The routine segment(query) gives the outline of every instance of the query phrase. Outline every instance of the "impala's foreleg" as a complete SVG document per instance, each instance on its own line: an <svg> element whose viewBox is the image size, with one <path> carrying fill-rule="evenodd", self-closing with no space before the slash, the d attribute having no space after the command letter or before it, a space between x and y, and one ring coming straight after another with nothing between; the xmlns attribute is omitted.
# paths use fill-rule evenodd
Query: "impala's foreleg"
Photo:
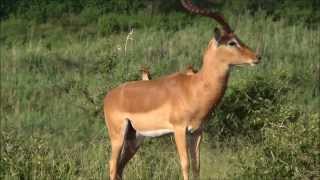
<svg viewBox="0 0 320 180"><path fill-rule="evenodd" d="M202 130L200 130L195 132L191 134L190 135L189 144L189 148L191 157L191 161L193 174L194 179L200 179L200 146L202 134Z"/></svg>
<svg viewBox="0 0 320 180"><path fill-rule="evenodd" d="M182 172L183 174L183 178L184 180L188 180L189 178L189 166L188 151L186 133L186 128L182 127L178 127L180 128L175 128L174 134L176 143L177 149L180 159Z"/></svg>

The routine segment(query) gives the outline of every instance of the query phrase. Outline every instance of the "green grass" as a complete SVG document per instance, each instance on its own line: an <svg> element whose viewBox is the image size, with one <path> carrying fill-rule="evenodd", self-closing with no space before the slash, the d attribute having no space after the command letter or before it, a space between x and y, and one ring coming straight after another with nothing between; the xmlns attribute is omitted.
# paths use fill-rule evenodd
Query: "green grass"
<svg viewBox="0 0 320 180"><path fill-rule="evenodd" d="M214 23L206 19L194 19L193 23L173 30L167 29L151 28L134 29L133 40L129 40L125 51L127 32L110 33L104 36L95 30L95 24L86 26L76 30L49 22L45 24L32 24L19 19L11 18L1 23L0 47L1 69L1 150L0 173L1 179L102 179L107 177L107 166L110 150L110 146L102 114L102 100L108 90L128 80L136 80L140 78L139 70L142 65L150 67L153 78L185 69L189 63L200 68L202 54L213 34ZM229 20L233 25L237 24L236 32L241 39L252 47L261 46L263 61L256 67L234 68L226 95L216 112L216 116L210 116L201 150L201 176L205 179L251 179L264 178L268 179L283 178L299 179L320 177L319 166L319 114L318 110L320 97L319 88L320 28L308 29L302 25L287 25L284 20L273 22L269 17L241 15L236 17L232 15ZM177 156L172 137L164 137L145 141L143 146L126 168L125 179L182 179Z"/></svg>

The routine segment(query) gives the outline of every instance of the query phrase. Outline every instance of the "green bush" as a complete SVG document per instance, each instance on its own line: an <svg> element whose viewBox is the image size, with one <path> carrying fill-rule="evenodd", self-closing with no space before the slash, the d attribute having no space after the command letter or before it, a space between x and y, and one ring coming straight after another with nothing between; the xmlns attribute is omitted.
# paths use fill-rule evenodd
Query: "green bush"
<svg viewBox="0 0 320 180"><path fill-rule="evenodd" d="M98 31L102 36L107 35L113 32L119 32L126 29L127 31L129 27L130 26L128 22L129 22L128 17L124 15L112 14L107 14L109 15L104 15L99 18L98 21Z"/></svg>
<svg viewBox="0 0 320 180"><path fill-rule="evenodd" d="M283 99L280 97L286 97L286 93L288 93L289 87L281 86L277 83L269 79L258 77L248 80L246 84L239 84L235 87L230 87L227 93L223 99L220 106L216 109L214 114L216 117L215 121L209 124L208 128L208 132L213 132L212 136L218 136L222 139L229 136L239 136L239 135L251 137L253 141L260 141L261 129L267 125L273 118L272 114L278 113L279 109L282 105ZM219 130L220 134L214 134Z"/></svg>
<svg viewBox="0 0 320 180"><path fill-rule="evenodd" d="M17 15L20 17L28 18L28 20L34 20L38 22L45 22L49 20L47 19L60 17L64 14L87 14L88 9L94 9L102 14L114 13L125 14L135 14L140 11L151 11L153 15L162 15L179 11L184 11L179 1L149 1L127 0L92 0L88 1L74 0L40 0L4 0L0 9L0 19L8 18L11 15ZM319 1L315 0L302 1L300 0L270 0L266 1L258 0L249 0L237 1L231 0L219 1L215 3L208 3L211 1L204 1L194 0L194 3L204 7L213 7L216 9L231 12L235 14L240 14L249 11L253 14L259 13L261 10L266 11L268 15L273 17L276 19L283 18L287 19L289 23L297 24L302 21L308 24L313 24L320 21Z"/></svg>
<svg viewBox="0 0 320 180"><path fill-rule="evenodd" d="M320 178L320 151L319 147L320 143L319 113L315 113L305 114L298 119L297 122L291 122L286 120L288 114L294 113L291 109L287 109L280 112L277 123L269 123L269 125L263 129L263 152L256 159L254 167L245 167L245 171L243 177L249 177L255 179L259 177L267 177L267 179L316 179Z"/></svg>
<svg viewBox="0 0 320 180"><path fill-rule="evenodd" d="M84 9L80 14L81 15L79 15L83 22L83 24L89 24L96 23L101 15L101 13L98 8L94 7L88 7Z"/></svg>

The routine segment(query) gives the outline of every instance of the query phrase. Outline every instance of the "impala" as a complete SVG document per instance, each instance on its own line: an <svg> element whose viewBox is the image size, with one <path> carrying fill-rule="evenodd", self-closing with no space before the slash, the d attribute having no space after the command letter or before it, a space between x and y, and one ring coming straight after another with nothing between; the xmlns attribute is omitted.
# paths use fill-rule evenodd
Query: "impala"
<svg viewBox="0 0 320 180"><path fill-rule="evenodd" d="M247 64L253 65L259 63L260 56L239 40L221 14L197 7L187 0L181 0L183 7L193 13L212 18L222 25L223 32L216 28L215 31L215 36L211 39L205 52L204 52L201 69L196 73L192 75L188 75L185 73L176 73L152 80L146 81L137 81L125 83L109 91L104 100L104 110L105 120L108 131L112 149L109 164L111 180L121 179L124 168L127 163L134 155L138 149L144 137L155 137L167 134L173 134L180 160L181 167L184 180L189 180L189 160L188 151L190 152L193 174L198 180L200 169L200 160L199 147L206 117L218 104L224 95L227 85L229 77L229 73L232 66ZM187 143L187 135L191 137Z"/></svg>

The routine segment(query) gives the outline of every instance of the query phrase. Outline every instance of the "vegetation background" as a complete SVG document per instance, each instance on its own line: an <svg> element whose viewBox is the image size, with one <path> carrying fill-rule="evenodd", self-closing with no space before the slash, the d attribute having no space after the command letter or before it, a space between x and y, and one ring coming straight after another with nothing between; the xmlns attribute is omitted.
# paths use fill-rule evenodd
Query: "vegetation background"
<svg viewBox="0 0 320 180"><path fill-rule="evenodd" d="M179 1L151 0L145 1L135 0L2 0L0 9L1 109L1 130L0 179L107 179L107 161L109 157L110 147L102 114L102 100L108 90L126 81L140 79L139 68L143 65L150 67L153 78L178 71L183 71L189 63L200 68L202 52L212 36L213 28L218 25L210 19L190 15L181 8ZM224 14L241 39L252 47L260 45L263 62L254 68L233 68L228 90L221 104L210 117L201 149L201 179L320 179L320 112L320 52L320 0L232 0L202 1L198 0L193 2L206 7L215 7ZM125 170L125 179L155 179L182 179L179 164L172 137L168 137L147 140Z"/></svg>

